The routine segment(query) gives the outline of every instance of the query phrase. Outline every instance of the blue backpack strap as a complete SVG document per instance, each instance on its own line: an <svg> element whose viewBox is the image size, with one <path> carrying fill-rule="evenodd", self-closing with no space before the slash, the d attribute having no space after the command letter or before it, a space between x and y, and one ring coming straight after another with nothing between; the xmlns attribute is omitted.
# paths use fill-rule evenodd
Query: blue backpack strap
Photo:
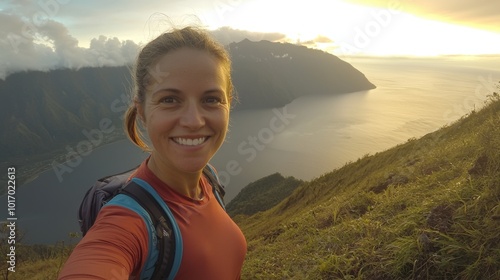
<svg viewBox="0 0 500 280"><path fill-rule="evenodd" d="M162 259L155 258L157 265L161 266L160 271L171 266L170 270L168 274L167 280L173 280L175 277L180 267L183 253L183 245L181 233L173 214L166 204L156 191L144 180L137 178L133 178L131 181L146 190L150 198L154 199L157 205L161 207L165 215L161 215L159 219L160 226L163 223L161 227L156 226L156 235L165 240L169 239L175 241L169 251L166 247L160 248L165 251L173 252L173 258L171 255L167 255ZM156 273L152 279L162 279L166 278L160 273ZM157 255L163 255L164 251ZM168 226L164 223L167 223L171 226ZM168 260L170 261L164 261L164 259ZM164 245L168 247L168 244Z"/></svg>
<svg viewBox="0 0 500 280"><path fill-rule="evenodd" d="M123 194L118 194L111 200L103 206L103 208L109 206L118 206L126 208L140 215L145 222L148 233L149 238L148 247L148 255L145 264L141 273L140 279L150 279L154 273L156 260L158 257L159 250L158 249L158 241L156 235L156 231L153 223L149 215L145 209L134 199L127 195Z"/></svg>
<svg viewBox="0 0 500 280"><path fill-rule="evenodd" d="M124 207L139 214L143 219L147 227L149 237L148 254L144 268L141 272L140 279L162 279L173 280L175 277L180 267L183 252L182 237L179 228L171 211L155 190L144 180L137 178L133 178L126 186L122 188L120 193L113 197L105 206L114 205ZM218 202L224 210L226 210L223 198L225 192L224 187L221 183L214 168L209 164L203 170L203 174L208 178L209 182L212 186L214 194ZM162 213L155 209L160 207ZM173 256L167 252L174 252ZM164 276L167 272L168 277ZM172 240L173 244L169 245Z"/></svg>
<svg viewBox="0 0 500 280"><path fill-rule="evenodd" d="M127 208L139 214L145 221L147 228L149 237L148 256L144 267L141 272L140 279L174 279L180 265L182 257L182 239L179 228L171 211L154 189L146 182L135 177L133 180L124 187L121 193L117 195L105 205L115 205Z"/></svg>

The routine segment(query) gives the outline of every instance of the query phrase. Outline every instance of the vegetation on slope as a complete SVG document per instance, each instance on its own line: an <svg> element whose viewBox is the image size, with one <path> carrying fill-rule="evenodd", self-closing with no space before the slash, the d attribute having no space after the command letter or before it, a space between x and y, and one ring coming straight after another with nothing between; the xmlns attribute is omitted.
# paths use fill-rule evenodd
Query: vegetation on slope
<svg viewBox="0 0 500 280"><path fill-rule="evenodd" d="M14 235L9 227L7 222L0 223L0 250L4 254L4 260L0 265L0 279L23 280L29 279L32 280L39 280L56 279L60 271L75 245L75 239L79 236L74 233L70 233L70 244L62 242L52 245L29 245L23 244L23 234L17 228ZM15 237L15 243L12 242L11 235Z"/></svg>
<svg viewBox="0 0 500 280"><path fill-rule="evenodd" d="M367 156L300 186L292 195L270 210L237 220L247 238L249 248L242 279L462 279L500 279L500 102L498 94L494 94L490 103L479 112L473 112L455 123L425 136L418 140L412 139L387 151Z"/></svg>

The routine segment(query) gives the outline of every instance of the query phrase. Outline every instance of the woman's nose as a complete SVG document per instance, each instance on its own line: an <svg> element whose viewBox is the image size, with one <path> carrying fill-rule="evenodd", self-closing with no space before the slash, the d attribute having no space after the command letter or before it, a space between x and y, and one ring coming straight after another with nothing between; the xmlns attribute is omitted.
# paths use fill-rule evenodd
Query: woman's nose
<svg viewBox="0 0 500 280"><path fill-rule="evenodd" d="M195 130L200 128L204 126L205 124L205 118L203 110L200 105L194 102L188 102L184 110L183 109L181 114L182 114L180 118L180 125L188 128L192 130Z"/></svg>

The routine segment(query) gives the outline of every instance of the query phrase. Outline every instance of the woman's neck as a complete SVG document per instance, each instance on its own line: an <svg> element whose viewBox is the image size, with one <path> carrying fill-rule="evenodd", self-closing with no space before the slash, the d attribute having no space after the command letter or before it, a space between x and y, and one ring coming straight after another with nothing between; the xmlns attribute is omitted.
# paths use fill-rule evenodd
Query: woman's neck
<svg viewBox="0 0 500 280"><path fill-rule="evenodd" d="M177 170L161 161L162 160L151 155L147 162L147 167L162 181L169 187L173 189L179 193L191 198L195 200L199 200L203 198L203 193L202 189L199 184L201 175L201 171L193 173L184 172Z"/></svg>

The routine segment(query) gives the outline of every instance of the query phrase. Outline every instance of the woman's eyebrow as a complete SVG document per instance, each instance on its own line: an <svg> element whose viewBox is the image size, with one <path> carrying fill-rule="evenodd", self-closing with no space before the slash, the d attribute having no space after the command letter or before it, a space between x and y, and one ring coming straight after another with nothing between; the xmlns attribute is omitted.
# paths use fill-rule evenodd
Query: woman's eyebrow
<svg viewBox="0 0 500 280"><path fill-rule="evenodd" d="M178 89L174 88L160 88L162 89L158 89L158 90L152 93L153 97L158 94L168 92L166 93L170 93L178 95L182 93L182 91Z"/></svg>
<svg viewBox="0 0 500 280"><path fill-rule="evenodd" d="M225 94L225 91L221 88L215 88L211 89L204 91L204 94L218 93Z"/></svg>
<svg viewBox="0 0 500 280"><path fill-rule="evenodd" d="M152 97L154 97L159 94L163 93L167 93L171 94L180 95L183 93L181 90L174 88L162 88L152 93ZM210 89L203 91L202 95L212 94L217 93L215 94L220 94L225 95L225 91L221 88L213 88L211 89Z"/></svg>

